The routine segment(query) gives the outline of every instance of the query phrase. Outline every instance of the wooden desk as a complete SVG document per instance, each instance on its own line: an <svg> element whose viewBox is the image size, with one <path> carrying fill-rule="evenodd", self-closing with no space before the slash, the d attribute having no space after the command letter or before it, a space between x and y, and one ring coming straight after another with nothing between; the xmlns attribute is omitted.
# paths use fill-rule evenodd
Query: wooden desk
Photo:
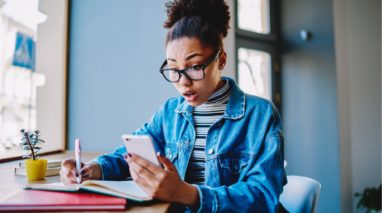
<svg viewBox="0 0 382 213"><path fill-rule="evenodd" d="M14 175L14 168L18 166L19 161L13 161L5 163L0 163L0 200L1 200L18 190L21 190L25 184L33 182L28 182L25 176ZM138 212L142 213L161 212L168 212L170 208L170 203L150 203L148 204L141 204L138 206L128 206L125 212ZM44 156L41 158L50 159L64 159L68 157L72 157L74 156L73 152L66 152L64 153ZM82 158L84 162L88 161L94 158L100 154L98 153L90 153L82 152ZM54 176L50 177L46 177L44 181L36 181L32 183L42 183L59 182L60 180L59 176Z"/></svg>

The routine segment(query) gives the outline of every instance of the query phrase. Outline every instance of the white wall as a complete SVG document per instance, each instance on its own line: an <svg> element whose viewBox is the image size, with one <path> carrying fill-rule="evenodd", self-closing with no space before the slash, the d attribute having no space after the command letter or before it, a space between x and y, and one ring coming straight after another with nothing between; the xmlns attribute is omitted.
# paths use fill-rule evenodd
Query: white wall
<svg viewBox="0 0 382 213"><path fill-rule="evenodd" d="M338 95L338 105L339 119L340 137L341 187L341 200L342 212L348 212L355 211L355 206L358 199L354 198L354 192L362 192L365 187L378 186L381 182L381 48L381 0L368 0L364 1L350 0L334 0L335 39Z"/></svg>
<svg viewBox="0 0 382 213"><path fill-rule="evenodd" d="M40 0L39 6L39 10L43 13L47 15L47 20L38 26L38 32L36 46L36 71L45 75L46 79L44 86L37 89L37 128L41 131L41 135L46 142L43 150L46 152L59 149L64 151L65 145L65 140L66 100L66 74L67 25L68 0L58 0L54 1L46 0Z"/></svg>

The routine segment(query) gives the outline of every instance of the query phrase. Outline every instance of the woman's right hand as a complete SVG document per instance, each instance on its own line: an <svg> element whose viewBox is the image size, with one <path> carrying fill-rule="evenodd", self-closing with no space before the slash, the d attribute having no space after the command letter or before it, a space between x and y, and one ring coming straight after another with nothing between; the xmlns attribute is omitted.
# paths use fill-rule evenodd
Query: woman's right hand
<svg viewBox="0 0 382 213"><path fill-rule="evenodd" d="M71 158L62 161L62 163L60 173L60 178L62 183L67 184L73 184L77 183L77 176L76 163L75 159ZM82 163L81 164L81 169L80 174L81 172L81 182L91 179L101 179L102 174L100 166L96 163L95 162L91 162L86 164Z"/></svg>

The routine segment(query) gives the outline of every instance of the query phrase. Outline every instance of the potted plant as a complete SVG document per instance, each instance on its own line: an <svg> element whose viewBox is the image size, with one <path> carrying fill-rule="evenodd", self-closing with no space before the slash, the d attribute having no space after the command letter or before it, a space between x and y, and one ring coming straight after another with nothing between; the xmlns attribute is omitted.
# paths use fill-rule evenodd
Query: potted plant
<svg viewBox="0 0 382 213"><path fill-rule="evenodd" d="M365 188L363 192L361 193L355 193L356 198L357 197L360 197L360 199L357 204L357 209L366 209L366 212L381 212L381 193L382 183L379 187Z"/></svg>
<svg viewBox="0 0 382 213"><path fill-rule="evenodd" d="M47 161L46 159L39 159L39 155L38 154L41 149L42 148L38 145L45 142L43 141L45 140L40 139L40 132L39 130L31 131L27 131L23 129L21 130L22 136L21 143L23 151L24 150L28 152L23 157L23 158L27 158L25 161L26 172L28 180L30 181L39 180L43 180L45 176L46 173Z"/></svg>

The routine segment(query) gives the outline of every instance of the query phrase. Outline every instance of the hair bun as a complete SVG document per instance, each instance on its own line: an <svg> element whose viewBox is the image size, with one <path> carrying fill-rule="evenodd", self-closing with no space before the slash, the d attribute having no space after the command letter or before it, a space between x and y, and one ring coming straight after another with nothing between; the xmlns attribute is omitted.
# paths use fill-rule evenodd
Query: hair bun
<svg viewBox="0 0 382 213"><path fill-rule="evenodd" d="M203 22L210 24L213 27L225 37L227 33L229 26L229 18L230 20L229 8L224 0L174 0L166 3L167 13L167 19L163 26L166 28L171 28L176 22L185 17L199 16Z"/></svg>

